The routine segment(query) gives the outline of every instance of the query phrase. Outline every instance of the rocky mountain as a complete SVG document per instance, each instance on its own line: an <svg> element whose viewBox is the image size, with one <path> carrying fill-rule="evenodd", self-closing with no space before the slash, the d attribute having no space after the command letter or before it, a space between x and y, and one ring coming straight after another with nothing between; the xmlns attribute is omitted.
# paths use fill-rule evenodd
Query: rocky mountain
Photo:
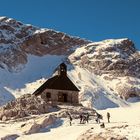
<svg viewBox="0 0 140 140"><path fill-rule="evenodd" d="M5 17L0 17L0 67L15 72L20 71L27 62L28 60L26 55L30 54L38 56L43 56L47 54L56 55L65 55L69 54L72 50L72 48L78 46L89 43L89 41L75 37L70 36L64 33L55 31L50 29L43 29L36 27L27 24L27 25L13 19Z"/></svg>
<svg viewBox="0 0 140 140"><path fill-rule="evenodd" d="M61 32L56 31L49 29L42 29L31 25L25 24L10 18L4 17L0 17L0 86L0 105L2 105L14 98L23 94L29 93L33 93L36 88L38 87L55 72L56 67L63 61L67 62L68 68L68 76L70 77L80 90L80 100L84 105L89 106L93 106L98 109L106 108L108 107L123 106L129 104L124 100L132 101L131 97L139 97L140 91L140 52L136 50L135 45L130 39L114 39L106 40L98 42L93 42L77 37L73 37Z"/></svg>
<svg viewBox="0 0 140 140"><path fill-rule="evenodd" d="M69 56L69 58L74 65L77 65L81 67L86 69L100 78L101 82L105 84L107 90L115 94L120 96L120 98L126 99L126 100L131 97L139 96L140 94L140 52L136 50L134 43L130 40L126 38L127 39L106 40L99 42L89 43L89 44L77 49L73 54Z"/></svg>

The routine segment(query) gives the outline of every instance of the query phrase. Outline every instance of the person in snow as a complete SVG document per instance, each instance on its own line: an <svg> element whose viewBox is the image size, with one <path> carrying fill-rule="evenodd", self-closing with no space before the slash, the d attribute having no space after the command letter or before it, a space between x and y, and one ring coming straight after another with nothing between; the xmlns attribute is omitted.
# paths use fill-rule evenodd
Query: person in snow
<svg viewBox="0 0 140 140"><path fill-rule="evenodd" d="M98 113L96 113L96 122L99 123L100 123L100 119L103 119L102 115L101 115Z"/></svg>
<svg viewBox="0 0 140 140"><path fill-rule="evenodd" d="M72 124L72 116L70 114L69 118L70 122L70 127Z"/></svg>
<svg viewBox="0 0 140 140"><path fill-rule="evenodd" d="M107 118L109 124L110 122L110 114L111 113L107 112Z"/></svg>
<svg viewBox="0 0 140 140"><path fill-rule="evenodd" d="M70 125L71 127L72 124L72 120L73 120L71 115L68 111L67 114L69 119Z"/></svg>
<svg viewBox="0 0 140 140"><path fill-rule="evenodd" d="M86 117L83 113L82 115L82 124L85 124L86 120Z"/></svg>
<svg viewBox="0 0 140 140"><path fill-rule="evenodd" d="M89 113L87 111L86 116L86 121L88 124L89 120Z"/></svg>
<svg viewBox="0 0 140 140"><path fill-rule="evenodd" d="M83 114L81 112L79 116L80 120L80 124L83 123Z"/></svg>

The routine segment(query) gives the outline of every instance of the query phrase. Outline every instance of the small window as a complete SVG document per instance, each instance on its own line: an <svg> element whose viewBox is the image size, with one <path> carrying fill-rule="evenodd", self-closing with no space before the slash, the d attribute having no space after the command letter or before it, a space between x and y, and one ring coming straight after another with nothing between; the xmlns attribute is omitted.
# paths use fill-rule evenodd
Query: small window
<svg viewBox="0 0 140 140"><path fill-rule="evenodd" d="M45 42L43 41L39 42L43 45L45 45Z"/></svg>
<svg viewBox="0 0 140 140"><path fill-rule="evenodd" d="M46 95L47 98L51 98L51 93L49 92L47 92Z"/></svg>

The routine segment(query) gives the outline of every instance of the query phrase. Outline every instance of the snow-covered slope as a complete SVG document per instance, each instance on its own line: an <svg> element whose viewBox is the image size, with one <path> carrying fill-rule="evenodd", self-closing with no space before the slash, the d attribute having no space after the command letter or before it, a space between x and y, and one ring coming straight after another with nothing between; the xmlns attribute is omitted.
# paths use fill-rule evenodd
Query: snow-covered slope
<svg viewBox="0 0 140 140"><path fill-rule="evenodd" d="M88 71L87 69L78 67L79 66L75 66L74 69L70 70L69 73L68 72L70 78L74 81L75 81L75 84L78 85L78 86L80 90L80 97L81 103L85 106L91 107L95 107L97 109L103 109L113 107L123 106L127 106L128 105L127 102L126 102L117 96L114 95L113 92L107 89L105 83L103 82L102 81L101 77L96 75L95 74Z"/></svg>
<svg viewBox="0 0 140 140"><path fill-rule="evenodd" d="M2 69L0 69L0 84L1 88L0 93L0 103L1 105L7 102L15 97L19 97L20 95L30 93L30 94L34 92L45 80L46 79L50 77L58 66L63 60L66 57L62 56L48 55L41 57L36 56L32 55L29 55L28 58L28 62L25 66L25 67L21 72L15 73L11 73Z"/></svg>

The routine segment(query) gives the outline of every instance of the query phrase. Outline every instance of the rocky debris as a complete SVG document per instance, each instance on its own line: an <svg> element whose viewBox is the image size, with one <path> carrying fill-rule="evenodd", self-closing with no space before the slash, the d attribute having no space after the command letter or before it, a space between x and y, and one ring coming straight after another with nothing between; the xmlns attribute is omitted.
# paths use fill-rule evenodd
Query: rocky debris
<svg viewBox="0 0 140 140"><path fill-rule="evenodd" d="M35 120L36 121L30 122L28 122L23 125L25 126L21 126L21 131L25 134L31 134L39 132L40 130L46 128L46 127L51 125L54 124L57 118L53 115L49 115L47 116L45 118L45 116Z"/></svg>
<svg viewBox="0 0 140 140"><path fill-rule="evenodd" d="M88 130L87 131L77 138L77 140L128 140L126 137L121 135L122 134L117 134L112 131L114 130L108 130L106 129L102 132L98 133L94 132L94 129L92 128ZM104 129L103 127L102 129Z"/></svg>
<svg viewBox="0 0 140 140"><path fill-rule="evenodd" d="M12 125L10 126L14 127L12 126L17 123L19 125L14 128L14 129L20 130L20 134L25 135L36 133L42 131L46 131L50 129L51 127L60 122L60 119L64 118L68 118L68 113L70 113L73 119L75 119L79 118L80 113L84 113L88 112L90 115L94 115L96 111L94 109L86 108L82 106L63 105L58 105L58 110L53 111L55 112L50 112L43 114L36 115L32 115L28 117L18 118L20 119L14 119L19 117L15 116L13 117L9 117L8 114L7 117L2 123L6 124L5 120L8 119L7 123ZM36 104L38 107L38 104L36 100ZM30 97L29 94L28 96ZM17 115L16 113L15 115ZM13 105L14 107L14 104Z"/></svg>
<svg viewBox="0 0 140 140"><path fill-rule="evenodd" d="M121 98L125 99L126 100L130 98L131 97L133 97L140 96L140 88L138 88L134 86L120 85L116 87L116 89L118 92Z"/></svg>
<svg viewBox="0 0 140 140"><path fill-rule="evenodd" d="M52 110L52 106L48 103L47 103L43 100L40 98L30 94L25 94L27 95L24 95L19 98L18 98L14 101L12 101L8 103L0 108L0 119L3 121L14 119L26 117L31 115L35 115L44 113L48 113L51 108Z"/></svg>
<svg viewBox="0 0 140 140"><path fill-rule="evenodd" d="M85 107L78 105L80 106L73 106L67 105L69 106L62 105L58 105L58 106L60 110L60 111L57 112L56 115L58 118L64 118L68 117L68 113L70 113L73 119L74 117L76 119L80 117L78 116L82 113L90 113L88 114L92 116L96 115L96 110L89 108Z"/></svg>
<svg viewBox="0 0 140 140"><path fill-rule="evenodd" d="M20 136L16 134L9 134L9 135L2 137L1 140L14 140Z"/></svg>
<svg viewBox="0 0 140 140"><path fill-rule="evenodd" d="M71 114L72 118L75 119L79 118L79 115L82 113L87 113L88 111L89 115L95 115L96 113L96 111L94 109L86 108L82 106L78 106L62 105L58 105L59 111L54 112L47 114L44 115L39 117L34 118L33 121L30 120L25 123L21 125L21 131L25 134L30 134L38 132L41 130L42 130L47 127L53 125L58 119L67 118L68 118L68 113Z"/></svg>

